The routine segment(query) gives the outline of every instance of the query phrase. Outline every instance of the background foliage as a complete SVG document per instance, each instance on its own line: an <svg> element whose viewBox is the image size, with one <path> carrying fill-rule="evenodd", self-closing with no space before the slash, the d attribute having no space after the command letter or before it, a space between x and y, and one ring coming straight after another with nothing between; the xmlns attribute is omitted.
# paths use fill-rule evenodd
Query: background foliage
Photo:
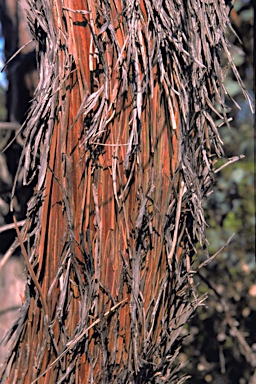
<svg viewBox="0 0 256 384"><path fill-rule="evenodd" d="M256 321L255 240L254 170L254 145L253 116L237 84L232 77L232 73L227 67L226 82L230 94L240 106L240 111L231 100L227 106L233 119L230 124L230 129L226 126L221 129L221 136L225 143L224 149L227 158L244 154L243 159L228 166L221 171L216 179L217 187L206 202L208 227L207 234L210 255L214 254L227 240L234 232L235 234L230 244L210 263L206 266L198 277L198 288L201 293L209 292L209 296L205 303L190 322L184 335L188 335L184 342L181 358L182 362L188 362L185 371L191 375L190 383L230 383L235 384L256 383L256 377L254 372L256 367ZM253 94L253 4L249 1L236 0L232 17L233 25L238 37L230 33L232 55L248 90ZM202 262L205 257L202 252L200 257Z"/></svg>

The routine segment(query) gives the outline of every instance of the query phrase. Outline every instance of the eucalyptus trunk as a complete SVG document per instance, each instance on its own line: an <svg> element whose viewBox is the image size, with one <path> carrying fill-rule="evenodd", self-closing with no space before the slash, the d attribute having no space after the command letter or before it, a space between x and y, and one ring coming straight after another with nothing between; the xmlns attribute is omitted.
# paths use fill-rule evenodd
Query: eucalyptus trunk
<svg viewBox="0 0 256 384"><path fill-rule="evenodd" d="M240 82L228 50L224 32L228 23L229 8L225 1L73 0L29 1L28 19L37 44L40 79L24 130L25 141L20 163L24 185L36 178L37 183L27 209L27 219L21 233L17 230L28 267L28 277L23 306L18 319L6 337L6 342L12 337L12 345L1 375L9 368L8 383L182 383L186 378L180 376L177 357L181 343L181 329L195 309L205 299L194 292L192 266L197 242L206 247L203 202L210 190L215 172L214 163L223 155L222 144L215 116L227 123L224 78L217 52L223 49Z"/></svg>

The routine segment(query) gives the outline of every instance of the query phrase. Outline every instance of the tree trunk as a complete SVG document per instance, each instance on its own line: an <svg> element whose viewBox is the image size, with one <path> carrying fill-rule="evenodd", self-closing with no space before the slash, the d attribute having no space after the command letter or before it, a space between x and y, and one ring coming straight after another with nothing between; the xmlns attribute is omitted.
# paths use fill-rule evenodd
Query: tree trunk
<svg viewBox="0 0 256 384"><path fill-rule="evenodd" d="M179 378L176 357L179 351L182 327L204 298L198 298L194 290L191 264L197 242L205 245L204 229L205 225L202 203L212 183L215 159L222 156L222 142L210 112L216 112L223 121L227 122L224 100L225 89L217 51L222 46L231 64L224 35L229 9L222 0L213 2L175 1L164 2L141 0L116 1L47 0L30 2L29 21L38 42L40 81L24 133L26 138L20 164L25 185L36 176L37 184L28 206L27 219L19 238L30 245L22 248L29 272L24 303L18 320L7 336L6 341L13 335L13 344L2 375L10 362L11 367L7 383L149 383L181 383L185 378ZM215 108L215 103L220 104L221 114Z"/></svg>

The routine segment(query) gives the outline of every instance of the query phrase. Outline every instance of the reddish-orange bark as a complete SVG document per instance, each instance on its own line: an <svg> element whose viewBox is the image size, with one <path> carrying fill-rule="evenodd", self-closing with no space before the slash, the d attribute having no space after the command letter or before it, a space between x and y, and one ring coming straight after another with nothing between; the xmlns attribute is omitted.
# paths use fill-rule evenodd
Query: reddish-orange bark
<svg viewBox="0 0 256 384"><path fill-rule="evenodd" d="M113 383L175 382L177 377L173 368L174 354L179 352L176 343L184 324L201 300L191 298L190 258L193 253L193 244L204 241L204 223L202 201L211 181L212 147L221 156L221 140L209 114L213 89L218 92L219 61L208 52L215 52L209 44L219 44L220 34L216 37L214 28L207 30L208 40L200 33L205 20L195 3L189 2L188 9L173 2L161 8L158 2L139 1L47 0L40 5L31 0L30 23L37 29L40 51L41 80L25 133L29 154L24 150L26 180L31 170L37 169L38 179L27 220L32 229L36 227L31 259L38 281L31 279L27 294L27 319L17 336L20 355L15 355L8 383L14 384L16 371L25 384L32 382ZM209 17L219 13L214 2L205 5ZM40 282L47 304L47 311L42 306L42 298L36 287ZM227 8L222 4L222 25L227 17ZM195 28L196 16L200 21L200 28ZM212 140L206 152L205 142Z"/></svg>

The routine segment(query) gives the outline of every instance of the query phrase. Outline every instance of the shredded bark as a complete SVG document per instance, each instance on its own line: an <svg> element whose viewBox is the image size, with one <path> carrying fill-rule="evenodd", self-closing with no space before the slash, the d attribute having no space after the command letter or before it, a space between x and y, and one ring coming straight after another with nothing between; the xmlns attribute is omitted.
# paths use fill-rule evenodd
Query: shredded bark
<svg viewBox="0 0 256 384"><path fill-rule="evenodd" d="M206 245L203 203L213 183L216 159L223 156L223 143L216 118L228 125L224 76L219 57L220 49L225 52L227 60L244 92L248 96L229 53L225 32L229 25L229 7L224 0L180 0L72 1L29 1L30 9L28 16L30 26L37 43L40 80L23 132L25 140L19 171L23 173L23 182L28 185L35 177L37 181L34 195L28 203L27 219L20 237L29 239L28 257L37 279L28 274L25 300L19 318L5 338L5 343L12 339L10 353L2 370L1 379L10 363L9 383L47 382L56 383L183 383L187 377L180 377L176 359L180 349L182 327L206 297L197 297L193 285L193 275L190 270L197 242ZM42 286L46 302L43 307L35 281Z"/></svg>

